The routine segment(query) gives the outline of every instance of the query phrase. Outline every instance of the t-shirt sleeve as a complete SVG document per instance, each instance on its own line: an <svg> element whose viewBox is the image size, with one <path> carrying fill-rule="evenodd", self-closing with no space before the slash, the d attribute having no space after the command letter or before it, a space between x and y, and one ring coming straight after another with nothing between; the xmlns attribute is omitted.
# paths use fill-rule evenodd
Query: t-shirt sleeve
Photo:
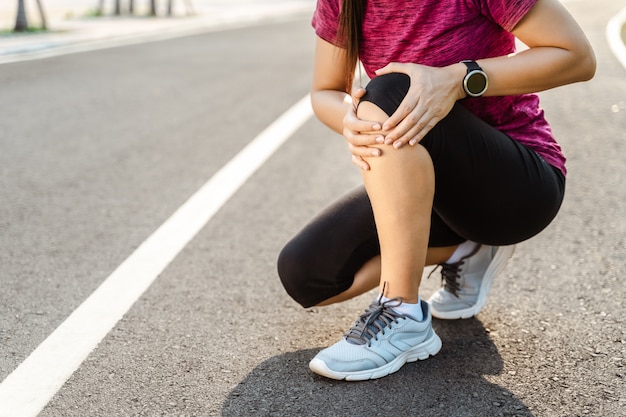
<svg viewBox="0 0 626 417"><path fill-rule="evenodd" d="M481 13L485 15L504 29L511 32L515 27L535 4L537 0L479 0L481 9Z"/></svg>
<svg viewBox="0 0 626 417"><path fill-rule="evenodd" d="M328 42L338 46L342 46L337 36L339 23L339 18L341 6L341 0L317 0L316 8L315 9L312 20L312 25L317 35L321 38Z"/></svg>

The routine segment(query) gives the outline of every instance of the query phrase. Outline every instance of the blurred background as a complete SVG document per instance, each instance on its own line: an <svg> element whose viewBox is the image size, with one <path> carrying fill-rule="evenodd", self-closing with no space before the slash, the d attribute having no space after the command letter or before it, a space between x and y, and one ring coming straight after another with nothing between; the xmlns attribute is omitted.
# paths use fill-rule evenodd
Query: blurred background
<svg viewBox="0 0 626 417"><path fill-rule="evenodd" d="M256 1L234 0L3 0L0 4L0 30L4 33L15 30L17 25L18 31L35 31L45 28L54 31L63 29L63 23L72 20L100 17L181 17L186 16L209 15L217 13L242 11L242 5L248 13L255 13L255 7L266 10L288 7L300 7L313 4L314 0L260 0Z"/></svg>

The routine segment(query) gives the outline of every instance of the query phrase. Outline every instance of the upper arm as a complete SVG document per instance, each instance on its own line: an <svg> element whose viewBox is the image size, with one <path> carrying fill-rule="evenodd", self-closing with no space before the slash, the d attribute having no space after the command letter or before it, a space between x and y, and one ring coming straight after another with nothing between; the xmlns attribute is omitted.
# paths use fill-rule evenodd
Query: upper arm
<svg viewBox="0 0 626 417"><path fill-rule="evenodd" d="M536 3L515 27L512 32L516 37L530 48L544 46L561 48L569 51L587 54L591 53L591 47L582 30L578 24L565 7L561 4L559 0L538 0Z"/></svg>
<svg viewBox="0 0 626 417"><path fill-rule="evenodd" d="M345 50L330 43L317 36L314 60L313 80L311 89L313 93L318 91L327 90L331 90L344 91L345 78L346 56Z"/></svg>

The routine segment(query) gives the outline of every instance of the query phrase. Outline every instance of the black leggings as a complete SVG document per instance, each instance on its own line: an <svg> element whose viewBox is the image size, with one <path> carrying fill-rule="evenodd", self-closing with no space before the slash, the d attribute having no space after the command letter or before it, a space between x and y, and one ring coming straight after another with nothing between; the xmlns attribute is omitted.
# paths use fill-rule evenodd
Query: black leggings
<svg viewBox="0 0 626 417"><path fill-rule="evenodd" d="M550 165L533 151L477 118L460 104L456 104L448 116L439 122L417 146L424 146L432 157L435 173L435 191L429 242L430 247L454 246L467 240L492 245L505 245L517 243L534 236L547 226L557 214L564 196L565 179L560 170ZM380 253L378 238L371 205L364 187L360 186L346 194L319 214L284 247L278 258L278 272L287 293L304 307L313 306L348 289L351 285L357 271L369 260ZM391 116L409 89L409 78L402 74L390 74L374 78L367 87L367 93L362 100L371 102Z"/></svg>

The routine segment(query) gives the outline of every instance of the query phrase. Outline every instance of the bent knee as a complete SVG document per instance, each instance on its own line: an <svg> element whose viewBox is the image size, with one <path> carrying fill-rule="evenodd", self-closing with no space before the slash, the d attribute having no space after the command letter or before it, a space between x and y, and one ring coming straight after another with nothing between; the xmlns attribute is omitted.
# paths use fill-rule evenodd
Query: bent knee
<svg viewBox="0 0 626 417"><path fill-rule="evenodd" d="M359 119L383 123L388 117L384 110L383 110L377 105L371 102L366 101L359 103L356 114Z"/></svg>
<svg viewBox="0 0 626 417"><path fill-rule="evenodd" d="M371 80L366 87L366 93L361 99L357 110L360 110L363 104L369 102L382 111L387 117L390 116L397 110L408 91L410 86L410 79L406 74L398 73L391 73L378 76ZM367 105L366 110L372 110ZM359 112L357 114L360 118Z"/></svg>
<svg viewBox="0 0 626 417"><path fill-rule="evenodd" d="M304 254L299 250L291 242L283 248L278 257L277 262L277 269L280 280L288 295L305 308L311 307L319 302L311 297L312 292L306 283L309 282L307 268L305 266L307 262L304 258Z"/></svg>
<svg viewBox="0 0 626 417"><path fill-rule="evenodd" d="M313 307L349 288L353 280L347 274L343 279L330 268L326 268L327 264L322 262L308 247L303 247L292 241L283 248L278 257L277 266L279 278L288 295L305 308Z"/></svg>

